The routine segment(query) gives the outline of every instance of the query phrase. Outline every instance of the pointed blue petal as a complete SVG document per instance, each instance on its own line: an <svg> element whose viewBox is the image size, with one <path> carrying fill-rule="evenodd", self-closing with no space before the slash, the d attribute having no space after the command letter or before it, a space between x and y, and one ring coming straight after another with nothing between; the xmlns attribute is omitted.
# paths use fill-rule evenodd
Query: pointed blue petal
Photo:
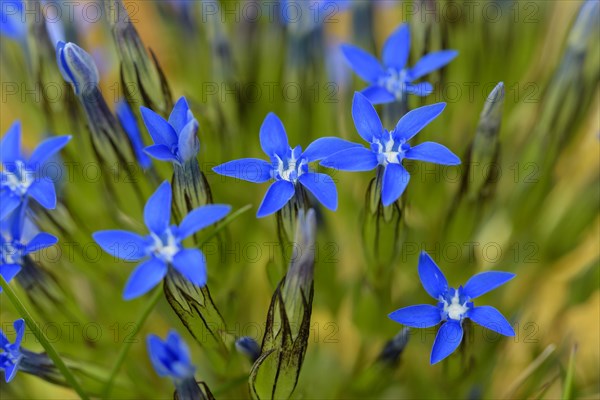
<svg viewBox="0 0 600 400"><path fill-rule="evenodd" d="M104 251L110 254L114 257L128 261L136 261L148 255L147 249L149 245L147 239L135 233L121 230L106 230L93 233L93 238Z"/></svg>
<svg viewBox="0 0 600 400"><path fill-rule="evenodd" d="M213 171L221 175L232 177L256 183L262 183L268 181L272 177L271 173L273 168L271 164L264 160L252 158L246 158L244 159L234 160L220 165L213 168Z"/></svg>
<svg viewBox="0 0 600 400"><path fill-rule="evenodd" d="M479 307L475 307L467 311L466 316L476 323L486 328L506 336L515 336L514 330L510 324L502 314L496 309L490 306L481 306Z"/></svg>
<svg viewBox="0 0 600 400"><path fill-rule="evenodd" d="M127 283L122 297L126 300L130 300L146 293L158 284L163 279L167 272L168 268L166 264L161 260L153 256L151 259L142 263L138 266L136 268L130 276Z"/></svg>
<svg viewBox="0 0 600 400"><path fill-rule="evenodd" d="M3 264L1 265L0 266L0 273L6 282L10 282L20 271L21 270L21 266L17 264ZM0 292L1 294L2 290L0 287Z"/></svg>
<svg viewBox="0 0 600 400"><path fill-rule="evenodd" d="M15 345L20 346L21 343L23 339L26 327L26 325L24 319L18 319L14 321L13 326L16 333L16 337L14 343Z"/></svg>
<svg viewBox="0 0 600 400"><path fill-rule="evenodd" d="M36 179L27 190L27 194L34 199L43 207L47 209L54 209L56 206L56 202L57 202L55 189L54 184L49 178L36 178Z"/></svg>
<svg viewBox="0 0 600 400"><path fill-rule="evenodd" d="M389 314L389 318L398 323L415 328L426 328L434 326L441 322L442 317L440 309L432 305L427 305L418 305L406 307L395 311Z"/></svg>
<svg viewBox="0 0 600 400"><path fill-rule="evenodd" d="M15 121L8 130L3 137L0 143L0 163L5 164L13 163L21 158L20 145L21 147L21 126L20 121Z"/></svg>
<svg viewBox="0 0 600 400"><path fill-rule="evenodd" d="M225 217L231 211L231 206L227 205L214 204L210 204L195 209L188 214L185 217L179 226L178 235L182 240L188 237L198 231L217 222Z"/></svg>
<svg viewBox="0 0 600 400"><path fill-rule="evenodd" d="M197 249L184 249L176 254L173 259L173 265L184 277L196 286L202 287L206 284L207 278L205 257L201 251Z"/></svg>
<svg viewBox="0 0 600 400"><path fill-rule="evenodd" d="M373 169L378 165L377 156L369 149L362 147L356 147L341 151L330 156L320 162L321 165L330 168L346 171L369 171Z"/></svg>
<svg viewBox="0 0 600 400"><path fill-rule="evenodd" d="M116 113L121 125L129 138L131 142L137 159L140 165L144 169L150 168L151 160L146 153L143 152L144 145L141 133L139 128L137 119L129 105L126 101L120 101L116 107Z"/></svg>
<svg viewBox="0 0 600 400"><path fill-rule="evenodd" d="M396 100L395 96L384 88L378 85L374 85L366 88L361 91L361 92L373 105L390 103Z"/></svg>
<svg viewBox="0 0 600 400"><path fill-rule="evenodd" d="M299 182L306 188L327 208L334 211L337 209L338 199L337 190L334 181L329 175L318 173L309 172L301 175L299 178Z"/></svg>
<svg viewBox="0 0 600 400"><path fill-rule="evenodd" d="M290 147L285 129L279 117L273 113L269 113L265 118L260 129L260 141L263 151L270 157L277 155L281 158L285 158Z"/></svg>
<svg viewBox="0 0 600 400"><path fill-rule="evenodd" d="M185 162L194 158L195 158L199 151L200 146L198 136L197 138L198 125L198 121L192 118L188 124L184 126L180 132L178 142L178 149L180 157L182 162Z"/></svg>
<svg viewBox="0 0 600 400"><path fill-rule="evenodd" d="M444 66L454 59L458 54L458 52L453 50L443 50L441 51L433 52L426 55L420 59L410 71L410 76L412 80L416 80L435 70L436 70Z"/></svg>
<svg viewBox="0 0 600 400"><path fill-rule="evenodd" d="M21 203L21 197L16 195L9 190L2 190L0 193L0 220L4 220L8 216L17 208L18 208Z"/></svg>
<svg viewBox="0 0 600 400"><path fill-rule="evenodd" d="M156 335L150 334L147 338L148 354L154 369L159 376L163 377L167 376L171 373L164 364L163 360L168 359L169 357L166 350L164 345L162 339Z"/></svg>
<svg viewBox="0 0 600 400"><path fill-rule="evenodd" d="M162 234L166 230L169 225L171 212L171 207L172 197L171 186L169 182L165 180L159 187L153 195L148 199L144 209L144 220L146 225L150 231L158 235Z"/></svg>
<svg viewBox="0 0 600 400"><path fill-rule="evenodd" d="M386 67L391 67L401 71L406 66L410 51L410 33L408 24L404 23L397 28L388 38L385 43L383 49L383 62Z"/></svg>
<svg viewBox="0 0 600 400"><path fill-rule="evenodd" d="M189 121L188 115L189 107L186 98L182 96L177 102L174 107L169 117L168 122L174 129L178 133L186 126Z"/></svg>
<svg viewBox="0 0 600 400"><path fill-rule="evenodd" d="M347 44L343 44L341 49L346 59L356 74L360 76L364 80L371 83L376 83L380 76L385 75L385 71L379 62L375 57L363 50L353 45Z"/></svg>
<svg viewBox="0 0 600 400"><path fill-rule="evenodd" d="M487 271L475 275L468 280L463 289L463 293L470 298L473 299L482 295L500 286L514 278L516 275L512 273L497 271Z"/></svg>
<svg viewBox="0 0 600 400"><path fill-rule="evenodd" d="M419 258L418 272L422 285L428 294L434 299L439 300L439 297L448 291L448 283L445 276L429 255L424 251L422 251Z"/></svg>
<svg viewBox="0 0 600 400"><path fill-rule="evenodd" d="M25 247L24 254L27 254L38 251L45 248L52 246L58 242L58 238L55 236L48 233L43 232L36 235Z"/></svg>
<svg viewBox="0 0 600 400"><path fill-rule="evenodd" d="M410 180L410 175L406 169L400 164L392 164L387 165L385 168L382 186L382 202L384 206L388 206L395 202L403 193Z"/></svg>
<svg viewBox="0 0 600 400"><path fill-rule="evenodd" d="M333 137L324 137L316 140L310 144L302 154L310 162L317 161L327 157L340 151L359 146L363 147L359 144L350 142L341 138Z"/></svg>
<svg viewBox="0 0 600 400"><path fill-rule="evenodd" d="M449 320L441 326L437 334L433 345L430 362L433 365L446 358L456 350L462 341L463 334L463 330L459 321Z"/></svg>
<svg viewBox="0 0 600 400"><path fill-rule="evenodd" d="M71 136L58 136L60 137L50 138L45 140L38 145L33 152L28 162L29 169L37 169L42 167L42 164L58 152L71 140Z"/></svg>
<svg viewBox="0 0 600 400"><path fill-rule="evenodd" d="M170 148L178 143L178 137L172 126L163 118L158 114L147 108L142 106L140 109L144 123L155 144L161 144Z"/></svg>
<svg viewBox="0 0 600 400"><path fill-rule="evenodd" d="M407 85L406 91L410 94L416 95L422 97L423 97L427 96L433 92L433 87L430 83L426 82L419 82L421 83L411 84Z"/></svg>
<svg viewBox="0 0 600 400"><path fill-rule="evenodd" d="M164 145L152 145L144 148L144 152L150 156L161 161L165 161L176 162L178 161L176 155L171 152L170 148Z"/></svg>
<svg viewBox="0 0 600 400"><path fill-rule="evenodd" d="M407 141L413 137L432 121L441 114L447 103L438 103L436 104L430 105L411 110L400 119L393 132L394 136L401 138Z"/></svg>
<svg viewBox="0 0 600 400"><path fill-rule="evenodd" d="M425 142L409 149L405 154L405 159L417 160L439 164L444 165L459 165L461 162L459 158L447 148L440 144L433 142Z"/></svg>
<svg viewBox="0 0 600 400"><path fill-rule="evenodd" d="M352 111L352 115L355 126L360 136L367 142L372 143L375 138L380 138L382 135L384 130L380 119L374 107L364 95L356 91L353 98Z"/></svg>
<svg viewBox="0 0 600 400"><path fill-rule="evenodd" d="M4 372L5 378L5 382L7 383L11 381L15 377L18 370L18 364L8 364L5 368Z"/></svg>
<svg viewBox="0 0 600 400"><path fill-rule="evenodd" d="M293 196L295 192L294 185L287 181L281 180L273 183L269 188L257 212L257 217L261 218L271 214L281 209Z"/></svg>

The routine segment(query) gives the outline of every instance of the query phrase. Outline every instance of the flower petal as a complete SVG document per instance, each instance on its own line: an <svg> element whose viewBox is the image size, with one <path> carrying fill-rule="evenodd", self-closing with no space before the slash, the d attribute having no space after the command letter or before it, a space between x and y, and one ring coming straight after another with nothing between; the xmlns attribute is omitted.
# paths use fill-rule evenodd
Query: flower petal
<svg viewBox="0 0 600 400"><path fill-rule="evenodd" d="M151 110L143 106L140 109L144 123L154 142L154 144L161 144L170 148L178 143L178 138L177 134L173 128L163 117Z"/></svg>
<svg viewBox="0 0 600 400"><path fill-rule="evenodd" d="M27 190L27 194L31 197L35 199L40 205L47 209L55 209L57 200L56 196L54 184L49 178L36 178L36 179Z"/></svg>
<svg viewBox="0 0 600 400"><path fill-rule="evenodd" d="M410 71L410 75L412 80L416 80L435 70L440 68L444 66L454 59L458 54L458 52L453 50L443 50L441 51L433 52L426 55L420 59Z"/></svg>
<svg viewBox="0 0 600 400"><path fill-rule="evenodd" d="M148 240L140 235L132 232L121 230L105 230L93 233L92 237L104 251L116 258L128 261L136 261L148 255L147 249L149 245Z"/></svg>
<svg viewBox="0 0 600 400"><path fill-rule="evenodd" d="M294 185L290 182L281 180L273 183L269 188L258 210L257 217L263 217L271 214L281 209L293 196L295 192Z"/></svg>
<svg viewBox="0 0 600 400"><path fill-rule="evenodd" d="M421 83L411 84L407 85L406 91L410 94L416 95L421 97L425 97L433 92L433 86L428 82L419 82Z"/></svg>
<svg viewBox="0 0 600 400"><path fill-rule="evenodd" d="M172 358L168 355L164 344L161 338L154 334L150 334L147 338L148 353L152 364L156 372L159 376L164 377L170 375L170 371L164 364L163 360Z"/></svg>
<svg viewBox="0 0 600 400"><path fill-rule="evenodd" d="M0 143L0 162L3 164L8 164L13 163L21 158L20 145L21 147L21 126L20 121L15 121L8 130L3 137Z"/></svg>
<svg viewBox="0 0 600 400"><path fill-rule="evenodd" d="M24 251L24 254L27 254L38 251L45 248L52 246L58 242L58 238L55 236L48 233L43 232L38 234L31 240L27 244Z"/></svg>
<svg viewBox="0 0 600 400"><path fill-rule="evenodd" d="M362 147L353 148L341 151L330 156L320 162L321 165L330 168L346 171L369 171L373 169L378 165L377 156L369 149Z"/></svg>
<svg viewBox="0 0 600 400"><path fill-rule="evenodd" d="M18 364L13 364L9 363L3 368L5 368L4 372L5 378L5 382L7 383L11 381L15 377L18 370Z"/></svg>
<svg viewBox="0 0 600 400"><path fill-rule="evenodd" d="M388 206L395 202L403 193L410 180L410 175L406 169L400 164L390 163L385 168L382 186L382 202L384 206Z"/></svg>
<svg viewBox="0 0 600 400"><path fill-rule="evenodd" d="M198 126L198 120L192 119L188 124L183 127L181 131L179 131L178 148L179 155L182 162L185 162L194 158L195 158L199 151L200 145L199 140L197 136Z"/></svg>
<svg viewBox="0 0 600 400"><path fill-rule="evenodd" d="M276 114L270 112L265 118L260 129L260 141L263 151L270 157L277 155L281 158L285 158L290 147L285 129L282 122Z"/></svg>
<svg viewBox="0 0 600 400"><path fill-rule="evenodd" d="M185 216L185 217L179 226L178 235L183 240L196 232L209 226L224 218L231 210L231 206L227 205L214 204L210 204L195 209Z"/></svg>
<svg viewBox="0 0 600 400"><path fill-rule="evenodd" d="M14 344L19 346L21 343L23 339L25 331L26 325L24 319L18 319L14 321L13 326L16 333L16 337L14 343Z"/></svg>
<svg viewBox="0 0 600 400"><path fill-rule="evenodd" d="M332 178L328 174L310 172L301 175L299 178L299 182L305 187L327 208L333 211L337 210L338 198L336 186Z"/></svg>
<svg viewBox="0 0 600 400"><path fill-rule="evenodd" d="M424 251L422 251L419 258L418 272L422 285L428 294L434 299L439 301L439 297L447 292L448 288L448 283L445 276L429 255Z"/></svg>
<svg viewBox="0 0 600 400"><path fill-rule="evenodd" d="M516 275L512 273L497 271L487 271L475 275L468 280L463 289L463 293L470 298L473 299L482 295L500 286L514 278Z"/></svg>
<svg viewBox="0 0 600 400"><path fill-rule="evenodd" d="M18 208L21 203L21 197L16 195L9 190L2 190L0 193L0 220L3 220L9 215L17 208Z"/></svg>
<svg viewBox="0 0 600 400"><path fill-rule="evenodd" d="M310 162L317 161L327 157L340 151L359 146L362 145L355 143L336 137L322 137L312 142L302 154Z"/></svg>
<svg viewBox="0 0 600 400"><path fill-rule="evenodd" d="M439 164L444 165L459 165L461 162L459 158L447 148L440 144L433 142L425 142L409 149L405 154L405 158L413 160L417 160Z"/></svg>
<svg viewBox="0 0 600 400"><path fill-rule="evenodd" d="M442 316L439 308L432 305L427 305L418 305L402 308L389 314L389 318L398 323L415 328L426 328L434 326L441 322Z"/></svg>
<svg viewBox="0 0 600 400"><path fill-rule="evenodd" d="M384 104L392 102L396 100L395 96L384 88L378 85L374 85L368 87L364 89L360 92L374 105L379 104Z"/></svg>
<svg viewBox="0 0 600 400"><path fill-rule="evenodd" d="M174 129L176 133L180 133L187 124L189 120L188 116L189 106L186 98L182 96L178 100L175 105L169 117L168 122Z"/></svg>
<svg viewBox="0 0 600 400"><path fill-rule="evenodd" d="M268 181L272 177L271 173L273 169L272 164L264 160L253 158L245 158L243 159L234 160L220 165L213 168L212 170L218 174L257 183L262 183Z"/></svg>
<svg viewBox="0 0 600 400"><path fill-rule="evenodd" d="M460 322L452 320L449 320L441 326L437 334L433 345L430 362L433 365L446 358L456 350L462 341L463 334L463 330Z"/></svg>
<svg viewBox="0 0 600 400"><path fill-rule="evenodd" d="M174 267L188 280L195 285L201 287L205 285L207 280L206 263L205 257L201 251L197 249L185 249L178 252L174 257L172 262Z"/></svg>
<svg viewBox="0 0 600 400"><path fill-rule="evenodd" d="M165 145L159 144L155 145L148 146L144 148L144 152L150 156L158 160L163 161L177 162L178 160L175 154L172 153L169 147Z"/></svg>
<svg viewBox="0 0 600 400"><path fill-rule="evenodd" d="M408 24L404 23L397 28L388 38L385 43L383 49L383 62L386 67L391 67L401 71L406 66L410 51L410 33Z"/></svg>
<svg viewBox="0 0 600 400"><path fill-rule="evenodd" d="M380 119L374 107L364 95L359 92L355 92L353 99L352 110L352 115L355 126L360 136L367 142L372 143L375 138L379 138L382 136L384 129Z"/></svg>
<svg viewBox="0 0 600 400"><path fill-rule="evenodd" d="M30 169L37 169L41 167L43 163L53 156L58 152L71 140L71 136L58 136L60 137L50 138L45 140L38 145L32 153L28 163Z"/></svg>
<svg viewBox="0 0 600 400"><path fill-rule="evenodd" d="M1 265L0 266L0 274L4 279L6 282L10 282L21 270L21 266L17 264L3 264ZM2 292L2 288L0 286L0 293Z"/></svg>
<svg viewBox="0 0 600 400"><path fill-rule="evenodd" d="M476 323L486 328L506 336L515 336L514 330L510 324L506 319L496 308L489 306L480 306L468 310L466 316Z"/></svg>
<svg viewBox="0 0 600 400"><path fill-rule="evenodd" d="M401 138L407 141L413 137L438 116L439 116L446 106L446 103L438 103L414 109L410 111L401 118L395 128L393 133L395 137Z"/></svg>
<svg viewBox="0 0 600 400"><path fill-rule="evenodd" d="M126 300L130 300L146 293L158 284L163 279L167 272L168 268L165 262L153 256L152 258L138 265L129 278L122 297Z"/></svg>
<svg viewBox="0 0 600 400"><path fill-rule="evenodd" d="M371 83L375 83L379 77L385 74L385 70L374 56L370 54L358 47L348 44L342 44L341 49L346 59L356 74L360 76L364 80Z"/></svg>
<svg viewBox="0 0 600 400"><path fill-rule="evenodd" d="M144 220L146 225L150 230L152 232L158 235L162 234L166 230L169 225L171 212L172 192L170 183L165 180L159 187L154 194L151 195L146 204L144 210Z"/></svg>

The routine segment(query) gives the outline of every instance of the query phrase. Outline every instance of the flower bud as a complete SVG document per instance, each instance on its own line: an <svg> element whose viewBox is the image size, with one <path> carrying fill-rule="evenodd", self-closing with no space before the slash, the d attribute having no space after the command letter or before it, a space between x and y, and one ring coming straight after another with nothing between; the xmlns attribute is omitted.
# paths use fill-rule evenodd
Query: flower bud
<svg viewBox="0 0 600 400"><path fill-rule="evenodd" d="M253 364L257 360L260 355L261 350L259 345L253 338L246 336L237 339L235 343L236 350L240 353L247 357Z"/></svg>
<svg viewBox="0 0 600 400"><path fill-rule="evenodd" d="M73 85L76 94L79 96L96 88L99 82L99 73L96 65L91 55L75 44L70 42L66 43L59 41L56 47L56 56L59 69L64 79Z"/></svg>

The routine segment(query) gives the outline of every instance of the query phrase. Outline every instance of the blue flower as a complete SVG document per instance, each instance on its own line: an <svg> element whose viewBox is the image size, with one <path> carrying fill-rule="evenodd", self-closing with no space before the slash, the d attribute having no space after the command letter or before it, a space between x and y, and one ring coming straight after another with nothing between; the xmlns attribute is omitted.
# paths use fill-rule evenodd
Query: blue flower
<svg viewBox="0 0 600 400"><path fill-rule="evenodd" d="M115 230L100 231L93 234L95 241L108 253L115 257L128 261L134 261L149 258L137 266L127 282L124 292L124 298L128 300L141 296L157 285L165 276L170 265L187 279L194 284L201 287L205 285L207 280L206 261L203 253L198 249L185 249L182 245L182 241L196 232L221 220L230 210L230 205L208 205L194 209L183 220L179 226L169 225L172 199L171 185L165 180L148 200L144 209L144 221L150 233L144 236L129 231Z"/></svg>
<svg viewBox="0 0 600 400"><path fill-rule="evenodd" d="M157 336L152 334L147 336L147 343L149 356L153 366L158 375L162 377L170 377L175 383L194 378L195 368L191 361L189 348L176 331L171 330L164 341Z"/></svg>
<svg viewBox="0 0 600 400"><path fill-rule="evenodd" d="M127 101L120 101L116 107L116 114L124 130L128 136L131 142L137 159L140 165L144 169L148 169L151 165L151 160L144 151L144 145L141 133L138 126L137 120Z"/></svg>
<svg viewBox="0 0 600 400"><path fill-rule="evenodd" d="M27 27L24 15L23 14L23 0L2 0L0 7L0 35L8 37L17 40L24 40L27 32Z"/></svg>
<svg viewBox="0 0 600 400"><path fill-rule="evenodd" d="M453 50L444 50L430 53L421 58L412 68L407 67L410 50L410 32L407 24L402 24L392 33L386 41L383 48L383 67L374 56L355 46L347 44L341 47L347 60L357 75L371 85L361 92L374 104L387 103L400 100L407 94L414 94L420 96L426 96L433 91L432 85L426 82L412 83L433 71L444 66L457 56L457 52Z"/></svg>
<svg viewBox="0 0 600 400"><path fill-rule="evenodd" d="M24 335L25 327L25 323L23 319L17 319L13 324L16 333L16 337L14 343L10 343L10 342L1 329L0 332L0 346L2 350L0 354L0 369L4 371L5 379L7 383L13 379L19 367L20 362L23 357L21 350L21 343Z"/></svg>
<svg viewBox="0 0 600 400"><path fill-rule="evenodd" d="M34 199L45 208L53 210L56 206L56 194L54 184L51 179L41 176L44 163L67 144L72 136L62 136L48 139L39 144L27 161L21 153L21 126L17 120L9 129L0 143L0 161L4 169L0 174L0 219L4 219L24 201L30 197Z"/></svg>
<svg viewBox="0 0 600 400"><path fill-rule="evenodd" d="M421 282L426 292L438 302L436 306L424 304L402 308L389 314L390 319L407 326L417 328L428 328L444 322L438 332L434 342L430 360L431 364L435 364L447 357L456 350L462 340L463 335L462 322L466 317L484 327L506 336L514 336L515 332L510 324L498 310L490 306L481 306L475 307L472 300L500 286L516 276L512 273L496 271L490 271L477 274L470 278L464 286L457 289L449 287L445 276L426 252L422 252L420 256L418 270Z"/></svg>
<svg viewBox="0 0 600 400"><path fill-rule="evenodd" d="M408 184L410 177L409 172L402 166L403 159L417 160L446 165L460 165L460 159L444 146L433 142L425 142L413 147L407 143L411 139L442 112L445 107L445 102L414 109L403 116L392 131L384 129L378 115L373 106L362 94L357 92L354 97L352 111L354 122L359 135L370 144L370 148L361 147L354 147L336 153L322 160L320 165L347 171L369 171L380 165L385 168L382 185L382 203L386 206L390 205L400 197Z"/></svg>
<svg viewBox="0 0 600 400"><path fill-rule="evenodd" d="M92 56L76 44L70 42L66 43L58 41L56 45L56 55L58 67L64 79L72 85L76 95L83 95L95 89L98 85L100 77L98 69Z"/></svg>
<svg viewBox="0 0 600 400"><path fill-rule="evenodd" d="M260 159L248 158L231 161L212 168L216 173L256 183L262 183L272 179L276 180L269 188L257 212L257 217L263 217L271 214L279 210L294 196L296 183L300 183L309 191L326 207L332 210L337 209L337 190L331 177L325 174L312 172L308 167L309 163L321 159L339 151L358 146L354 144L338 138L328 137L317 139L303 152L301 146L290 147L284 127L280 119L274 113L268 113L260 129L260 140L262 148L265 154L270 157L270 162Z"/></svg>
<svg viewBox="0 0 600 400"><path fill-rule="evenodd" d="M168 121L153 111L145 107L141 107L141 113L146 127L155 144L147 147L143 150L152 157L162 161L170 161L178 164L182 164L196 157L199 151L200 146L197 134L199 126L198 122L194 117L185 98L181 97L177 102L170 115Z"/></svg>

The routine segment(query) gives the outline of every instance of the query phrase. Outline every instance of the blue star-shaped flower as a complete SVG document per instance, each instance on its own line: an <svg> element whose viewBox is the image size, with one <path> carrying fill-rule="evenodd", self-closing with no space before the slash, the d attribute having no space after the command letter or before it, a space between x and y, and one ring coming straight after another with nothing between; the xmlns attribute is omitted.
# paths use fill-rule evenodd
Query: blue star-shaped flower
<svg viewBox="0 0 600 400"><path fill-rule="evenodd" d="M5 380L8 384L15 376L19 368L19 364L23 356L21 353L21 344L25 330L25 323L23 319L17 319L13 324L16 333L16 337L14 343L10 343L10 342L1 329L0 332L0 348L2 349L2 353L0 353L0 369L4 371Z"/></svg>
<svg viewBox="0 0 600 400"><path fill-rule="evenodd" d="M457 56L457 52L453 50L444 50L430 53L421 58L412 68L407 67L410 50L410 32L407 24L402 24L388 37L383 48L383 67L374 56L355 46L347 44L342 46L342 51L355 73L371 85L361 92L374 104L387 103L400 100L407 94L414 94L420 96L426 96L434 90L429 82L412 83L433 71L444 66Z"/></svg>
<svg viewBox="0 0 600 400"><path fill-rule="evenodd" d="M418 160L445 165L460 165L460 159L444 146L433 142L425 142L413 147L406 143L411 139L442 112L445 107L445 103L439 103L415 109L403 116L392 131L384 129L380 119L372 104L361 94L356 92L353 101L352 114L357 131L362 138L369 143L370 148L361 147L353 147L336 153L322 160L321 165L332 168L348 171L369 171L380 165L385 168L382 185L382 203L386 206L390 205L400 197L408 184L410 177L409 172L401 165L404 159Z"/></svg>
<svg viewBox="0 0 600 400"><path fill-rule="evenodd" d="M194 117L185 98L181 97L177 102L170 115L168 121L153 111L145 107L141 107L141 112L145 125L155 144L145 148L144 151L152 157L159 160L166 161L170 161L178 164L182 164L189 160L193 159L198 154L200 146L197 134L199 126L198 122Z"/></svg>
<svg viewBox="0 0 600 400"><path fill-rule="evenodd" d="M420 256L418 270L421 282L426 292L438 302L437 306L429 305L418 305L406 307L395 311L389 314L390 319L407 326L417 328L428 328L444 322L438 332L434 342L430 360L431 364L435 364L447 357L456 350L462 340L463 334L462 321L467 318L484 327L506 336L514 336L515 332L510 324L498 310L490 306L481 306L475 307L472 300L500 286L515 277L513 273L494 271L490 271L477 274L470 278L464 286L457 289L449 287L446 279L442 272L426 252L422 252Z"/></svg>
<svg viewBox="0 0 600 400"><path fill-rule="evenodd" d="M175 383L183 381L194 377L195 369L190 356L189 348L176 331L171 330L164 341L156 335L148 335L147 340L148 353L153 366L158 375L162 377L170 377Z"/></svg>
<svg viewBox="0 0 600 400"><path fill-rule="evenodd" d="M94 240L108 253L115 257L128 261L135 261L145 258L150 258L138 265L129 279L124 290L124 298L128 300L141 296L157 285L167 274L169 266L173 267L187 279L194 284L201 287L205 285L207 280L206 261L203 253L198 249L185 249L182 245L182 241L200 230L217 222L230 212L230 205L208 205L197 208L190 212L183 220L179 226L169 225L170 219L172 198L171 185L165 180L148 200L144 209L144 221L150 232L146 237L129 231L115 230L100 231L93 234Z"/></svg>
<svg viewBox="0 0 600 400"><path fill-rule="evenodd" d="M331 177L325 174L312 172L308 167L308 163L322 159L332 154L358 145L333 137L326 137L315 140L303 153L301 146L289 147L288 138L281 120L274 113L268 113L260 129L260 143L265 154L270 157L270 162L260 159L248 158L231 161L212 168L216 173L256 183L262 183L272 179L276 180L269 188L257 212L257 217L263 217L271 214L281 209L295 194L295 186L299 183L309 191L326 207L332 210L337 209L337 190Z"/></svg>
<svg viewBox="0 0 600 400"><path fill-rule="evenodd" d="M4 219L23 202L30 197L34 199L45 208L53 210L56 206L56 194L54 184L51 179L42 176L43 166L45 162L64 147L70 140L72 136L63 136L47 139L38 145L27 161L21 152L21 126L17 120L9 129L0 142L0 161L4 169L0 174L0 219Z"/></svg>

